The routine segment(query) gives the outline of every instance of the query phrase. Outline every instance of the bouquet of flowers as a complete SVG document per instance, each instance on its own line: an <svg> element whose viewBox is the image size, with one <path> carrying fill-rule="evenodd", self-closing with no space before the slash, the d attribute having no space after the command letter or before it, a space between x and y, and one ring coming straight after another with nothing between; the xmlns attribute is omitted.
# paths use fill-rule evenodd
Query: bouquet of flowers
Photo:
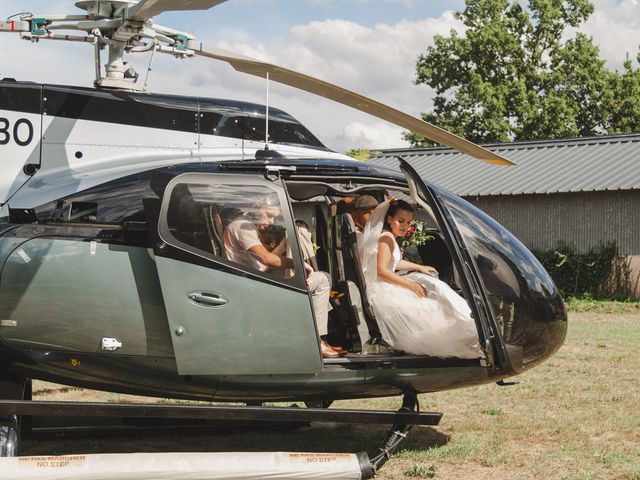
<svg viewBox="0 0 640 480"><path fill-rule="evenodd" d="M424 244L428 241L433 239L434 237L428 233L424 223L418 220L414 220L405 235L401 240L401 247L405 249L412 246L419 246Z"/></svg>

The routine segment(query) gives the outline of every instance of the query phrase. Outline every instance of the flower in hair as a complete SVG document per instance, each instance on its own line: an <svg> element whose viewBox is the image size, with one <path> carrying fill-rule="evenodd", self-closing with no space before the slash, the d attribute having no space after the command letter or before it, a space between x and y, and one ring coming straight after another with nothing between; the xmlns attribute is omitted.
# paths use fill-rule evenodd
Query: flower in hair
<svg viewBox="0 0 640 480"><path fill-rule="evenodd" d="M387 199L389 202L389 203L393 204L397 202L397 200L393 197L386 191L384 191L384 194Z"/></svg>

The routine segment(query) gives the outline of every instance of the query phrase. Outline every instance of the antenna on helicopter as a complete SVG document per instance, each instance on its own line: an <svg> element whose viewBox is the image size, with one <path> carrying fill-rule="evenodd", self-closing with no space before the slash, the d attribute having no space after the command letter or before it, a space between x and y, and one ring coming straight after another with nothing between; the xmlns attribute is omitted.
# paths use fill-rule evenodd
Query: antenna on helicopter
<svg viewBox="0 0 640 480"><path fill-rule="evenodd" d="M256 151L255 156L256 160L267 160L277 158L282 158L285 156L276 150L270 150L269 145L269 111L270 113L269 105L270 83L270 73L266 71L266 81L267 85L266 94L266 99L265 122L266 123L265 130L265 144L264 149Z"/></svg>
<svg viewBox="0 0 640 480"><path fill-rule="evenodd" d="M266 123L265 130L265 150L269 150L269 89L270 85L269 84L270 76L269 72L266 72L266 104L265 119Z"/></svg>

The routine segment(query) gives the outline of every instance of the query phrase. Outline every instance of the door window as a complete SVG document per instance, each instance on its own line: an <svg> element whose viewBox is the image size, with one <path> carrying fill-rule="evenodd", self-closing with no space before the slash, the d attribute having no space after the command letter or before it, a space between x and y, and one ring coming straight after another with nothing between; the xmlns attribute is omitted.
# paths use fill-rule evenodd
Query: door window
<svg viewBox="0 0 640 480"><path fill-rule="evenodd" d="M164 204L166 214L160 226L161 236L169 243L180 248L253 273L288 282L301 278L300 262L295 257L291 239L293 238L288 204L282 190L275 185L267 184L252 184L250 179L235 177L236 182L226 177L219 181L210 176L199 174L187 174L179 177L168 186Z"/></svg>

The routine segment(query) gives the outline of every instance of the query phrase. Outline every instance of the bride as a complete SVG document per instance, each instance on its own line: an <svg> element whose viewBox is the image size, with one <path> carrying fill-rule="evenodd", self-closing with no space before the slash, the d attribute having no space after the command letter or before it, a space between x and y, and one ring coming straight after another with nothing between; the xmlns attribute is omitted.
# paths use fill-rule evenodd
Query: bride
<svg viewBox="0 0 640 480"><path fill-rule="evenodd" d="M466 301L445 283L432 276L437 273L433 267L415 264L402 259L401 251L396 241L396 237L404 237L413 220L414 206L402 200L385 201L377 207L365 228L360 256L363 261L363 270L371 303L383 338L392 348L411 354L439 357L475 358L482 357L475 323L471 316L471 311ZM405 276L397 275L396 270L407 270L413 272Z"/></svg>

